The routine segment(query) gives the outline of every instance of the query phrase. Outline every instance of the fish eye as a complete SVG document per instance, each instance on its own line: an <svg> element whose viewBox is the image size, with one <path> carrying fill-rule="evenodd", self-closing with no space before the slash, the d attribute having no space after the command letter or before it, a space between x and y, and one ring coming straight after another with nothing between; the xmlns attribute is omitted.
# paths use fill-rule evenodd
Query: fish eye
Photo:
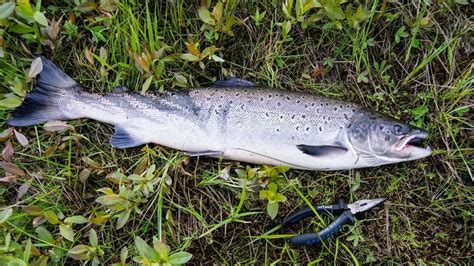
<svg viewBox="0 0 474 266"><path fill-rule="evenodd" d="M393 128L395 133L396 135L397 133L397 135L402 133L403 129L401 125L396 124L396 126L395 124Z"/></svg>

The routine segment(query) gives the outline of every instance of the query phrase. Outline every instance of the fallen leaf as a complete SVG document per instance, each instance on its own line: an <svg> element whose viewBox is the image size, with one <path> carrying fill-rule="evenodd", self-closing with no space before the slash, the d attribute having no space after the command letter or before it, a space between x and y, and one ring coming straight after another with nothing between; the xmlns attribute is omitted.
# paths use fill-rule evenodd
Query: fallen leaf
<svg viewBox="0 0 474 266"><path fill-rule="evenodd" d="M22 170L16 165L12 163L0 161L0 168L1 168L6 172L12 175L19 176L25 176L25 172Z"/></svg>
<svg viewBox="0 0 474 266"><path fill-rule="evenodd" d="M0 178L0 182L8 183L8 184L12 183L16 181L16 176L13 176L9 175L11 176L6 176L2 178Z"/></svg>
<svg viewBox="0 0 474 266"><path fill-rule="evenodd" d="M57 132L66 131L72 129L72 126L68 125L66 122L57 120L52 120L45 123L43 128L47 131L52 132Z"/></svg>
<svg viewBox="0 0 474 266"><path fill-rule="evenodd" d="M94 61L95 63L92 51L88 48L86 48L84 52L85 54L85 56L88 62L92 65L94 65Z"/></svg>
<svg viewBox="0 0 474 266"><path fill-rule="evenodd" d="M0 133L0 141L4 141L10 138L12 134L14 129L11 127L4 130L4 131Z"/></svg>
<svg viewBox="0 0 474 266"><path fill-rule="evenodd" d="M79 178L81 182L85 183L89 177L91 173L91 170L87 168L86 168L82 170L79 175Z"/></svg>
<svg viewBox="0 0 474 266"><path fill-rule="evenodd" d="M14 149L13 146L10 141L8 141L5 146L2 152L2 157L3 157L5 161L10 162L12 158L14 153Z"/></svg>
<svg viewBox="0 0 474 266"><path fill-rule="evenodd" d="M42 214L43 210L42 208L35 205L30 205L22 208L23 212L27 213L29 215L37 216Z"/></svg>
<svg viewBox="0 0 474 266"><path fill-rule="evenodd" d="M43 216L37 216L39 217L35 217L32 222L33 226L36 227L46 222L48 220Z"/></svg>
<svg viewBox="0 0 474 266"><path fill-rule="evenodd" d="M31 186L31 181L32 181L31 179L27 181L24 184L19 187L17 195L17 202L26 194Z"/></svg>
<svg viewBox="0 0 474 266"><path fill-rule="evenodd" d="M18 142L23 146L27 146L28 144L29 143L27 138L21 133L15 130L14 129L14 134Z"/></svg>
<svg viewBox="0 0 474 266"><path fill-rule="evenodd" d="M29 79L31 79L35 77L42 71L43 67L43 66L42 62L41 57L36 57L33 61L30 68L28 76Z"/></svg>

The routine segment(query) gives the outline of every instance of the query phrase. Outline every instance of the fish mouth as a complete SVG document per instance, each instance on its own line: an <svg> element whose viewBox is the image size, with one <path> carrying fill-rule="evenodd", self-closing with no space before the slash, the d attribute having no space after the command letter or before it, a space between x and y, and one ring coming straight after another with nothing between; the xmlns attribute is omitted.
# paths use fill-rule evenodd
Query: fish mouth
<svg viewBox="0 0 474 266"><path fill-rule="evenodd" d="M399 154L405 157L412 159L416 159L425 157L430 155L432 151L431 147L423 144L428 136L428 133L423 131L418 131L413 134L401 138L395 146L395 151ZM409 158L413 156L415 158Z"/></svg>

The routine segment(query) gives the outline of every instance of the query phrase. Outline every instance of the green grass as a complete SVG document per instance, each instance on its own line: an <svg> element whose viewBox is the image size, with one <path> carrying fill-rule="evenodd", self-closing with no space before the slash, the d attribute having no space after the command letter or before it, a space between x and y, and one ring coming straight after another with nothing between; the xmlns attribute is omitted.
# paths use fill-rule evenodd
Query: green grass
<svg viewBox="0 0 474 266"><path fill-rule="evenodd" d="M195 1L144 1L122 0L111 8L93 2L81 1L35 1L29 18L26 4L19 3L13 13L0 9L6 17L0 23L0 109L2 129L6 135L0 137L3 153L3 178L0 187L0 261L24 265L28 263L68 264L89 262L121 265L142 260L180 262L192 256L190 263L268 264L277 263L437 263L465 263L473 257L473 136L472 96L473 91L472 15L464 1L411 2L369 1L358 10L358 1L349 6L335 1L295 1L291 11L279 1L247 2L228 0L220 8L213 0L205 13ZM376 168L335 172L283 171L221 160L188 158L179 152L154 145L118 151L107 142L114 131L111 126L87 120L70 121L71 130L50 133L42 125L16 129L30 141L23 147L4 122L34 83L27 76L35 53L44 54L92 92L110 93L115 86L126 86L135 92L204 86L227 76L242 77L273 88L321 94L353 102L391 115L428 130L434 153L427 159ZM388 198L384 206L375 208L338 236L317 247L295 248L283 239L296 233L319 231L331 221L328 217L315 218L292 228L282 228L278 225L290 211L309 205L336 203L340 198L350 201L379 197ZM50 23L60 20L58 31L47 29L39 16L31 17L34 11L42 11ZM268 201L278 201L278 212L274 220L267 213ZM260 192L268 189L267 183L277 184L277 196ZM301 3L316 5L305 12L295 6ZM157 167L149 176L141 175L152 165ZM15 151L9 159L10 143ZM154 236L156 252L145 244L152 246Z"/></svg>

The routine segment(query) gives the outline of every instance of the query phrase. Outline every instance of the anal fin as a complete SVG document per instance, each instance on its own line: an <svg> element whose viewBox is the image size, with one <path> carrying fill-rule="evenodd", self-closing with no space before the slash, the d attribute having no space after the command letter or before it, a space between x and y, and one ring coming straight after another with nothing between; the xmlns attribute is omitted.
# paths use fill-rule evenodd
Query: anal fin
<svg viewBox="0 0 474 266"><path fill-rule="evenodd" d="M147 142L134 136L130 133L124 129L116 126L115 129L115 134L111 137L110 142L114 147L119 148L129 148L139 146L143 144L148 143Z"/></svg>

